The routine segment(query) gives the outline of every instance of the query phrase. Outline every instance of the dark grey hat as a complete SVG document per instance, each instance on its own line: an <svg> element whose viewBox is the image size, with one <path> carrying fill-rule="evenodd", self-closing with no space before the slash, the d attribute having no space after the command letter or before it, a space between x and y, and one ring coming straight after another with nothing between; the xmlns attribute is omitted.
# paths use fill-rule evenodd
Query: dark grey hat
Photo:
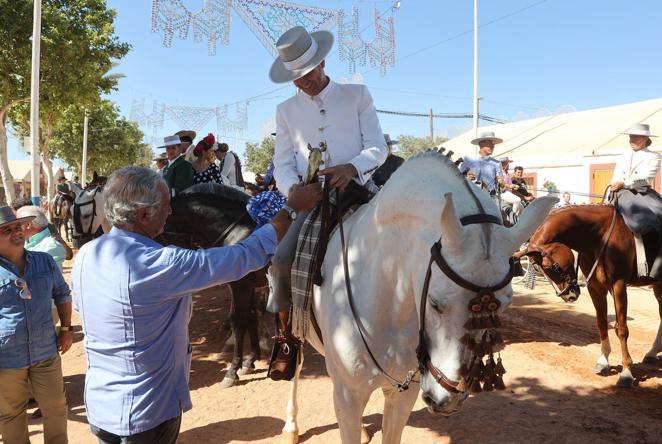
<svg viewBox="0 0 662 444"><path fill-rule="evenodd" d="M285 83L296 80L306 75L321 63L329 53L333 45L334 35L327 31L318 31L311 34L304 28L300 26L296 26L285 32L278 40L276 44L279 56L272 64L269 74L271 80L276 83Z"/></svg>
<svg viewBox="0 0 662 444"><path fill-rule="evenodd" d="M2 206L4 207L0 207L0 227L7 225L18 223L25 223L33 220L36 216L28 216L20 218L17 218L13 211L11 207L7 206Z"/></svg>

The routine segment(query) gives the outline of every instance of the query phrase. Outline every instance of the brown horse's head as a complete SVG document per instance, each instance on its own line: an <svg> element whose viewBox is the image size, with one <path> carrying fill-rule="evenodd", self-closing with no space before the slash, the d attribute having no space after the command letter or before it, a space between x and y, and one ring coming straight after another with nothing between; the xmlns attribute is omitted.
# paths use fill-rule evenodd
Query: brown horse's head
<svg viewBox="0 0 662 444"><path fill-rule="evenodd" d="M577 281L577 273L575 267L575 258L571 249L562 243L556 242L545 243L545 244L534 243L532 237L532 241L525 249L514 254L513 257L518 259L524 256L528 256L530 261L539 267L554 287L557 295L567 302L575 302L578 298L580 294L580 288Z"/></svg>

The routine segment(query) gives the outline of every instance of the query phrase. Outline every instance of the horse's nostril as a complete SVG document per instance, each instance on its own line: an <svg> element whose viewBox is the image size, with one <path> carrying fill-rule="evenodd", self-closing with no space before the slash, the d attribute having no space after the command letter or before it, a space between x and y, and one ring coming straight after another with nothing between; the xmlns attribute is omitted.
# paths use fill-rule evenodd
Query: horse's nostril
<svg viewBox="0 0 662 444"><path fill-rule="evenodd" d="M427 394L423 394L422 398L425 403L428 404L432 404L432 398Z"/></svg>

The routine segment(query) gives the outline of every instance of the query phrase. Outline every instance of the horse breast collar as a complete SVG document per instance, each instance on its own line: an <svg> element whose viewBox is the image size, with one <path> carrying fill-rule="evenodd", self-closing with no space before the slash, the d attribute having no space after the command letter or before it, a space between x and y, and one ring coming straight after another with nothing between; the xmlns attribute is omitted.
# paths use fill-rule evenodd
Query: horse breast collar
<svg viewBox="0 0 662 444"><path fill-rule="evenodd" d="M511 257L509 273L496 284L485 287L477 285L465 279L452 269L443 257L441 241L432 244L431 255L424 282L420 306L419 331L419 344L417 348L417 356L421 375L426 371L443 387L450 392L456 393L468 391L475 393L482 391L491 391L495 388L501 390L505 388L502 377L505 372L499 356L495 362L493 353L503 342L499 329L501 325L497 313L500 303L493 293L508 285L511 281L515 264ZM425 335L425 313L433 263L457 285L477 294L468 302L469 318L464 326L466 333L462 339L470 353L468 361L463 363L460 370L462 380L456 381L449 378L439 369L431 363ZM497 216L481 213L460 218L462 225L484 223L503 224ZM486 354L488 358L484 364L483 359Z"/></svg>

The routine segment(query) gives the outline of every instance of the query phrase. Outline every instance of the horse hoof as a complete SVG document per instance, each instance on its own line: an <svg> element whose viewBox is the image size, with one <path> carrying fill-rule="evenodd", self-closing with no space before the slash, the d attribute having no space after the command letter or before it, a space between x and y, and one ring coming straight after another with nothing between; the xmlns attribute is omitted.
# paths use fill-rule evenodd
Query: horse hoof
<svg viewBox="0 0 662 444"><path fill-rule="evenodd" d="M241 368L237 370L237 374L241 376L250 374L256 369L253 367L244 367L242 366Z"/></svg>
<svg viewBox="0 0 662 444"><path fill-rule="evenodd" d="M658 360L657 356L645 356L642 362L643 364L648 365L656 365L658 364Z"/></svg>
<svg viewBox="0 0 662 444"><path fill-rule="evenodd" d="M283 431L282 430L281 437L281 441L280 439L281 444L298 444L299 440L299 436L298 431L289 432Z"/></svg>
<svg viewBox="0 0 662 444"><path fill-rule="evenodd" d="M238 379L236 379L225 377L220 383L220 388L222 389L229 388L233 386L234 386Z"/></svg>
<svg viewBox="0 0 662 444"><path fill-rule="evenodd" d="M595 367L594 368L595 373L598 374L598 375L607 373L609 370L609 364L596 363Z"/></svg>
<svg viewBox="0 0 662 444"><path fill-rule="evenodd" d="M625 376L621 375L618 380L617 383L617 387L622 388L632 388L633 386L634 381L633 377L629 376Z"/></svg>
<svg viewBox="0 0 662 444"><path fill-rule="evenodd" d="M363 425L361 428L361 441L360 439L361 444L367 444L371 441L371 437L369 433L365 427Z"/></svg>

